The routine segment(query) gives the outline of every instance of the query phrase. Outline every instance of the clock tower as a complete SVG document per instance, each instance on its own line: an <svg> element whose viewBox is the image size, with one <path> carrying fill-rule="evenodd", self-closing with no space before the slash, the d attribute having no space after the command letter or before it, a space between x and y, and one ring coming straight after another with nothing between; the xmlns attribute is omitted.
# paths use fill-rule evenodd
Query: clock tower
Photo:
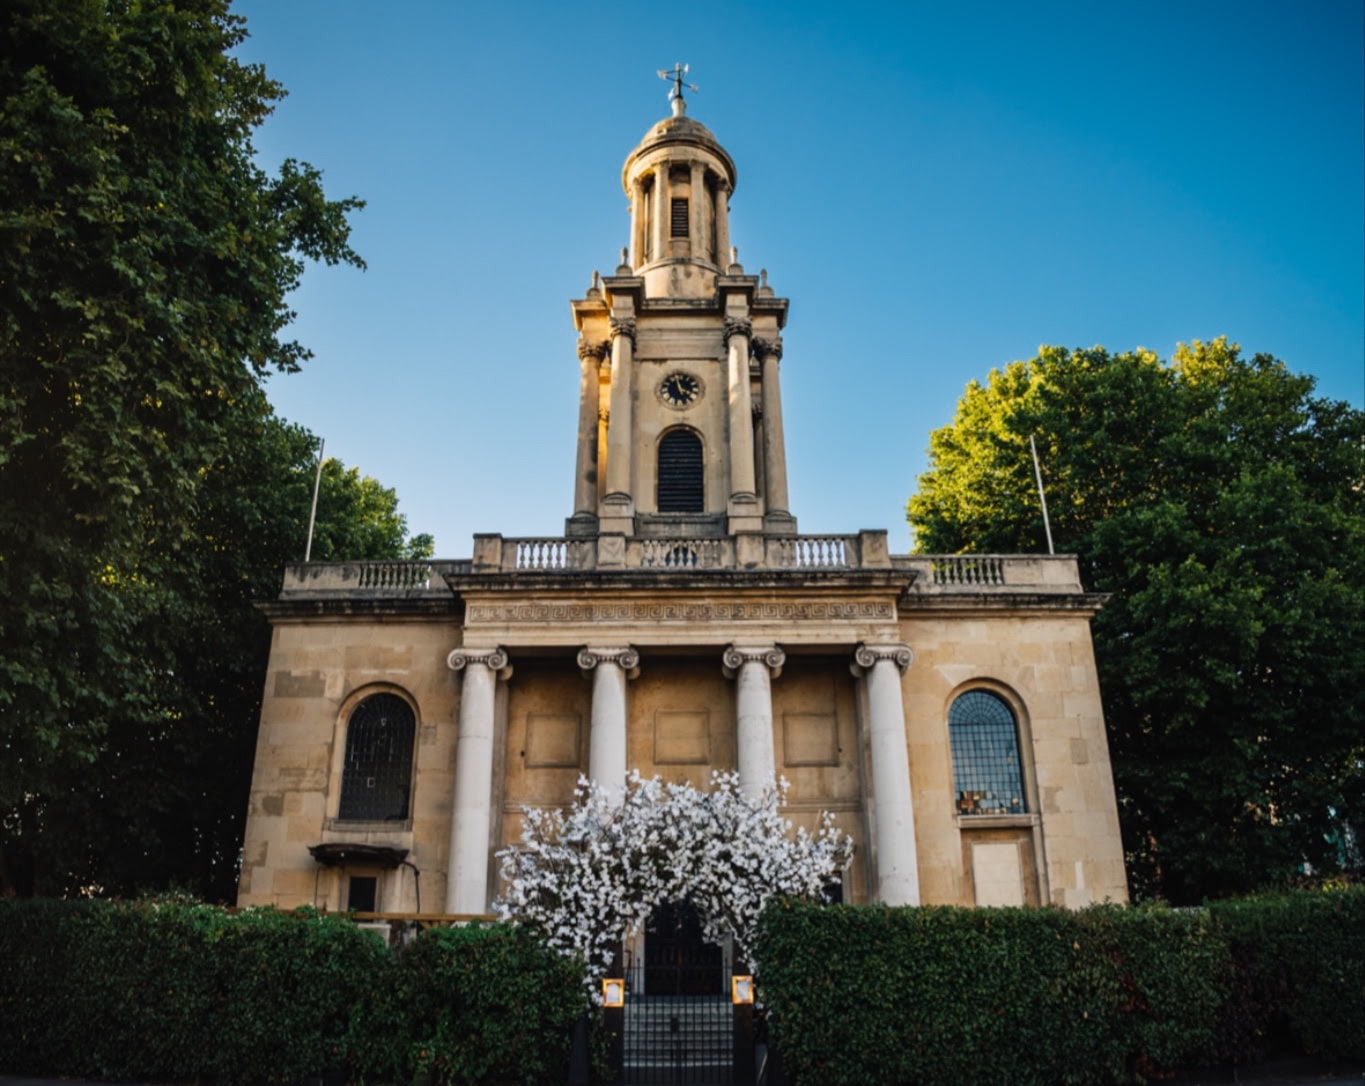
<svg viewBox="0 0 1365 1086"><path fill-rule="evenodd" d="M626 160L621 177L631 212L630 244L612 276L595 275L586 296L572 303L581 367L578 444L573 513L566 524L569 537L600 537L599 558L616 550L606 538L752 538L761 552L761 537L796 533L788 500L779 371L788 301L775 296L765 277L746 274L730 241L728 206L738 175L732 158L705 126L687 116L681 90L674 90L671 116L652 126Z"/></svg>

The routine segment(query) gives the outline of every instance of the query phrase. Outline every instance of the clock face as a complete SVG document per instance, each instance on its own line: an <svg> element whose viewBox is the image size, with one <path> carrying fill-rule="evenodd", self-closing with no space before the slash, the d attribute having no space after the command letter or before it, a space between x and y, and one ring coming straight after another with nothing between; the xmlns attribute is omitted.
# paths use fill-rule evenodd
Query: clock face
<svg viewBox="0 0 1365 1086"><path fill-rule="evenodd" d="M700 380L693 375L679 371L670 374L664 378L659 387L660 398L667 404L674 407L685 407L695 403L702 395L702 386Z"/></svg>

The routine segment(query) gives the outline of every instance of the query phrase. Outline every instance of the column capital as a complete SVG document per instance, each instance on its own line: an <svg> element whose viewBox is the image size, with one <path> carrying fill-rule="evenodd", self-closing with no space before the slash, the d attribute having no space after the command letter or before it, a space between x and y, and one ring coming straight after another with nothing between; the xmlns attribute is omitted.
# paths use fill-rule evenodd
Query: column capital
<svg viewBox="0 0 1365 1086"><path fill-rule="evenodd" d="M486 667L500 678L510 678L511 668L507 652L504 647L496 646L489 648L480 648L462 647L454 650L447 656L447 665L451 670L460 671L472 664L478 664Z"/></svg>
<svg viewBox="0 0 1365 1086"><path fill-rule="evenodd" d="M723 672L727 678L734 678L745 663L761 663L767 667L773 678L779 677L786 658L783 650L776 645L762 646L738 646L732 643L724 650L722 658Z"/></svg>
<svg viewBox="0 0 1365 1086"><path fill-rule="evenodd" d="M614 339L619 336L625 336L629 338L633 348L636 344L637 327L635 318L631 317L622 318L613 317L609 319L610 335Z"/></svg>
<svg viewBox="0 0 1365 1086"><path fill-rule="evenodd" d="M593 670L601 663L614 663L626 673L628 678L637 676L640 660L638 650L630 646L604 648L600 647L584 646L577 654L577 664L585 674Z"/></svg>
<svg viewBox="0 0 1365 1086"><path fill-rule="evenodd" d="M741 335L747 337L751 336L752 330L752 321L747 318L741 318L726 316L724 320L724 337L727 347L733 335Z"/></svg>
<svg viewBox="0 0 1365 1086"><path fill-rule="evenodd" d="M762 360L766 360L771 357L776 361L780 361L783 354L783 345L780 336L769 339L761 337L756 337L751 340L753 352Z"/></svg>
<svg viewBox="0 0 1365 1086"><path fill-rule="evenodd" d="M855 675L860 675L881 661L890 661L902 675L909 669L914 657L913 651L904 644L869 645L861 642L855 649L852 669Z"/></svg>
<svg viewBox="0 0 1365 1086"><path fill-rule="evenodd" d="M589 358L595 358L600 362L608 354L610 347L609 339L597 341L580 338L577 345L577 352L580 359L585 360Z"/></svg>

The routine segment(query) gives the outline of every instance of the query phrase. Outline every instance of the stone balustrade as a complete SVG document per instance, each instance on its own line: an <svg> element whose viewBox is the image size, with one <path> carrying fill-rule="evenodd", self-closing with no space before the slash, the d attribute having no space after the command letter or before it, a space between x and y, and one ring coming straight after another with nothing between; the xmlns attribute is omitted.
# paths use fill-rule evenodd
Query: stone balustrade
<svg viewBox="0 0 1365 1086"><path fill-rule="evenodd" d="M769 567L781 569L839 569L856 568L858 564L858 536L842 535L825 536L802 536L780 537L769 540L766 549Z"/></svg>
<svg viewBox="0 0 1365 1086"><path fill-rule="evenodd" d="M923 594L1066 593L1078 593L1082 591L1076 557L1072 555L1031 555L966 554L962 555L896 555L892 560L893 567L918 573L912 591Z"/></svg>
<svg viewBox="0 0 1365 1086"><path fill-rule="evenodd" d="M281 595L285 598L301 595L417 596L426 595L441 596L449 593L443 577L449 572L469 571L470 563L466 560L387 560L379 561L291 563L285 567Z"/></svg>
<svg viewBox="0 0 1365 1086"><path fill-rule="evenodd" d="M617 569L668 572L723 570L825 572L884 569L916 573L910 592L920 595L1076 593L1083 591L1074 555L889 555L884 532L866 531L845 535L760 536L675 538L619 537L610 552L601 539L545 537L507 538L494 534L476 535L473 560L370 561L294 563L285 568L281 599L309 596L409 597L447 596L446 574L508 574L571 575L580 571Z"/></svg>
<svg viewBox="0 0 1365 1086"><path fill-rule="evenodd" d="M626 551L626 566L650 569L711 569L734 568L734 547L730 540L722 538L671 539L667 538L647 539L629 541Z"/></svg>

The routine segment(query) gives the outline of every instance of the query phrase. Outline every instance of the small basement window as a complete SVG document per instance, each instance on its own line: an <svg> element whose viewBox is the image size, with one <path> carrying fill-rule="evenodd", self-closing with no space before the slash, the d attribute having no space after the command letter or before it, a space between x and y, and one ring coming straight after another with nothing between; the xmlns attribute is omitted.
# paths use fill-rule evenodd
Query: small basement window
<svg viewBox="0 0 1365 1086"><path fill-rule="evenodd" d="M350 876L348 882L347 910L355 912L376 912L377 892L377 876Z"/></svg>

